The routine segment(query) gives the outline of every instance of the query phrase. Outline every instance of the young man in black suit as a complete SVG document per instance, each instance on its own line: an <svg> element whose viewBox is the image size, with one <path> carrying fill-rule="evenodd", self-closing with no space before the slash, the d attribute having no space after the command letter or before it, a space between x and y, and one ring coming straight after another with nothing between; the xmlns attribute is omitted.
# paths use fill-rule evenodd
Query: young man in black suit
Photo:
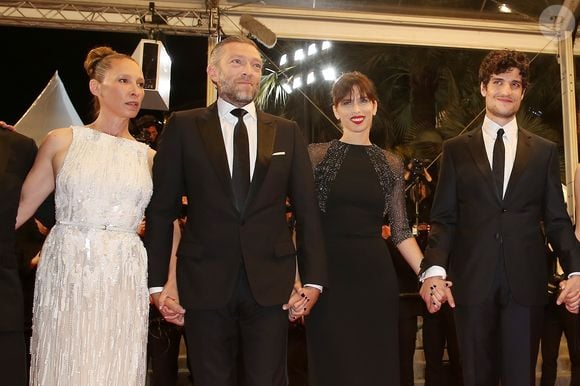
<svg viewBox="0 0 580 386"><path fill-rule="evenodd" d="M557 145L518 126L516 116L527 85L529 62L525 54L508 50L489 52L480 67L479 76L481 93L486 102L486 114L482 127L444 142L439 179L431 212L431 231L422 268L424 282L420 292L432 313L446 300L455 308L456 325L463 364L465 386L485 385L526 386L535 385L535 366L544 307L547 301L547 258L544 233L559 255L567 275L571 275L557 301L566 303L570 310L578 312L580 276L572 276L580 270L580 251L563 198ZM453 285L444 281L447 276Z"/></svg>
<svg viewBox="0 0 580 386"><path fill-rule="evenodd" d="M188 345L188 356L196 384L218 386L285 386L287 381L286 366L288 315L283 309L296 303L301 308L291 307L292 317L310 312L326 282L326 261L314 188L314 180L305 142L296 123L257 110L254 101L258 91L262 67L262 58L255 44L247 38L232 36L218 43L211 54L207 71L218 92L218 101L206 108L177 112L170 117L161 136L153 170L154 193L147 211L146 247L148 252L150 287L162 287L166 281L172 242L173 221L179 216L182 195L188 199L187 221L177 253L177 280L180 304L186 309L185 329ZM296 214L297 248L293 244L285 217L285 204L288 196ZM178 296L168 293L167 289L154 297L167 318L171 317L164 306ZM291 300L297 267L304 286L296 289Z"/></svg>
<svg viewBox="0 0 580 386"><path fill-rule="evenodd" d="M33 140L9 129L5 123L0 121L0 291L2 298L0 306L0 370L3 385L23 386L27 384L26 353L24 331L24 304L22 288L19 275L19 266L18 255L15 249L16 234L15 229L16 217L22 184L34 161L37 151L37 146Z"/></svg>

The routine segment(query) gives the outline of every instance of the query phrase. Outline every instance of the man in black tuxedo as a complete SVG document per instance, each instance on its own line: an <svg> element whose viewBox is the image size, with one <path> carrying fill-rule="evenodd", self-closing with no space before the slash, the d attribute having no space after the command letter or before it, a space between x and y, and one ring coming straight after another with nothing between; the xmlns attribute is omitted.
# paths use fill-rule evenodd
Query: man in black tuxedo
<svg viewBox="0 0 580 386"><path fill-rule="evenodd" d="M326 282L326 261L314 188L314 180L305 142L296 123L258 111L254 105L262 70L262 59L254 42L246 38L232 36L218 43L211 54L207 71L218 92L218 101L209 107L173 113L161 136L153 168L154 193L147 211L146 247L148 252L150 287L161 287L166 282L172 241L173 222L180 214L182 194L188 199L187 221L177 253L177 280L180 304L185 308L185 332L188 344L188 356L196 384L218 386L281 386L287 384L286 361L288 314L282 309L300 303L300 309L290 308L297 315L310 312ZM293 244L285 216L287 196L295 209L297 248ZM296 289L291 299L297 266L304 286ZM166 312L163 294L154 296L162 312Z"/></svg>
<svg viewBox="0 0 580 386"><path fill-rule="evenodd" d="M570 310L578 312L580 277L573 275L580 271L580 250L565 206L561 185L557 145L517 126L516 116L527 84L529 61L523 53L507 50L489 52L479 69L480 89L486 103L486 115L481 128L444 142L439 179L431 212L431 232L422 267L423 284L420 292L432 313L446 300L455 308L456 325L463 364L464 382L467 386L497 386L500 379L503 386L535 385L535 367L544 307L547 301L547 259L544 234L556 249L566 273L571 275L558 299L560 303L565 301ZM445 282L446 274L453 284Z"/></svg>
<svg viewBox="0 0 580 386"><path fill-rule="evenodd" d="M0 291L2 298L0 306L0 370L3 384L16 386L27 385L26 353L24 331L24 308L22 288L19 275L19 261L15 246L16 235L15 226L17 212L22 184L34 161L37 151L37 146L33 140L11 130L4 122L0 122Z"/></svg>

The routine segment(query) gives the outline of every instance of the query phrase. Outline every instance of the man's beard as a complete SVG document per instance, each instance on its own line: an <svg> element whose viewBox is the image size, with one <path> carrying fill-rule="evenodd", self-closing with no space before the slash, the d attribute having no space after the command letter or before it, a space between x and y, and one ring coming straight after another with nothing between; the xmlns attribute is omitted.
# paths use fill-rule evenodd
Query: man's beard
<svg viewBox="0 0 580 386"><path fill-rule="evenodd" d="M219 93L222 98L227 100L245 105L253 101L257 95L258 91L257 87L252 86L250 90L243 90L235 84L231 82L226 81L222 79L222 85L221 89Z"/></svg>

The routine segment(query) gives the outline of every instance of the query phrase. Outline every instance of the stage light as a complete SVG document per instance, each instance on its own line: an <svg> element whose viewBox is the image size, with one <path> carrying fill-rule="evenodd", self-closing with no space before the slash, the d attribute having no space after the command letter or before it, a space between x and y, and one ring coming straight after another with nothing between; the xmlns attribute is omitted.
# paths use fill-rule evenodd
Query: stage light
<svg viewBox="0 0 580 386"><path fill-rule="evenodd" d="M282 84L282 88L287 92L285 93L291 94L293 90L289 83L285 82L283 83Z"/></svg>
<svg viewBox="0 0 580 386"><path fill-rule="evenodd" d="M303 49L299 49L295 51L294 58L295 61L299 61L303 60L305 56L304 51Z"/></svg>
<svg viewBox="0 0 580 386"><path fill-rule="evenodd" d="M332 81L336 79L336 72L334 68L332 67L328 67L324 69L323 68L322 72L324 79L328 81Z"/></svg>
<svg viewBox="0 0 580 386"><path fill-rule="evenodd" d="M295 76L293 80L292 88L295 89L300 88L302 85L302 80L301 76Z"/></svg>
<svg viewBox="0 0 580 386"><path fill-rule="evenodd" d="M315 43L313 43L309 45L307 53L308 56L311 56L317 53L318 52L317 47Z"/></svg>
<svg viewBox="0 0 580 386"><path fill-rule="evenodd" d="M323 41L322 44L321 50L324 50L322 51L329 49L331 46L331 42L329 41Z"/></svg>
<svg viewBox="0 0 580 386"><path fill-rule="evenodd" d="M512 9L508 6L510 5L503 3L505 4L499 4L498 6L499 12L504 13L512 13Z"/></svg>
<svg viewBox="0 0 580 386"><path fill-rule="evenodd" d="M283 54L281 58L280 59L280 66L284 66L288 61L288 59L287 54Z"/></svg>
<svg viewBox="0 0 580 386"><path fill-rule="evenodd" d="M132 56L142 69L144 76L144 83L145 95L141 106L143 109L160 110L168 111L169 107L171 69L172 61L161 41L146 39L141 39Z"/></svg>
<svg viewBox="0 0 580 386"><path fill-rule="evenodd" d="M316 80L314 73L315 72L309 72L307 76L307 81L306 79L307 84L311 84L315 82Z"/></svg>

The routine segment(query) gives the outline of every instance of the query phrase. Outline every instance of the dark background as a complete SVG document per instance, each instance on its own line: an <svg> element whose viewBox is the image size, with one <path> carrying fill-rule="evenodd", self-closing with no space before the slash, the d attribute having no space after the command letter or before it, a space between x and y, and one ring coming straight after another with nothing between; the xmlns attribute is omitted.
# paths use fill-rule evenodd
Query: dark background
<svg viewBox="0 0 580 386"><path fill-rule="evenodd" d="M107 45L120 52L131 55L141 39L149 39L146 34L118 32L82 31L58 29L0 26L0 39L2 51L0 66L2 96L0 106L0 120L15 124L40 94L56 71L57 71L72 102L81 119L85 124L92 121L90 116L92 97L88 88L88 78L83 67L85 57L89 50L100 45ZM170 100L170 111L188 108L205 106L206 90L207 38L202 36L163 35L157 37L163 44L172 60ZM150 112L162 117L167 112L143 110L140 115Z"/></svg>

